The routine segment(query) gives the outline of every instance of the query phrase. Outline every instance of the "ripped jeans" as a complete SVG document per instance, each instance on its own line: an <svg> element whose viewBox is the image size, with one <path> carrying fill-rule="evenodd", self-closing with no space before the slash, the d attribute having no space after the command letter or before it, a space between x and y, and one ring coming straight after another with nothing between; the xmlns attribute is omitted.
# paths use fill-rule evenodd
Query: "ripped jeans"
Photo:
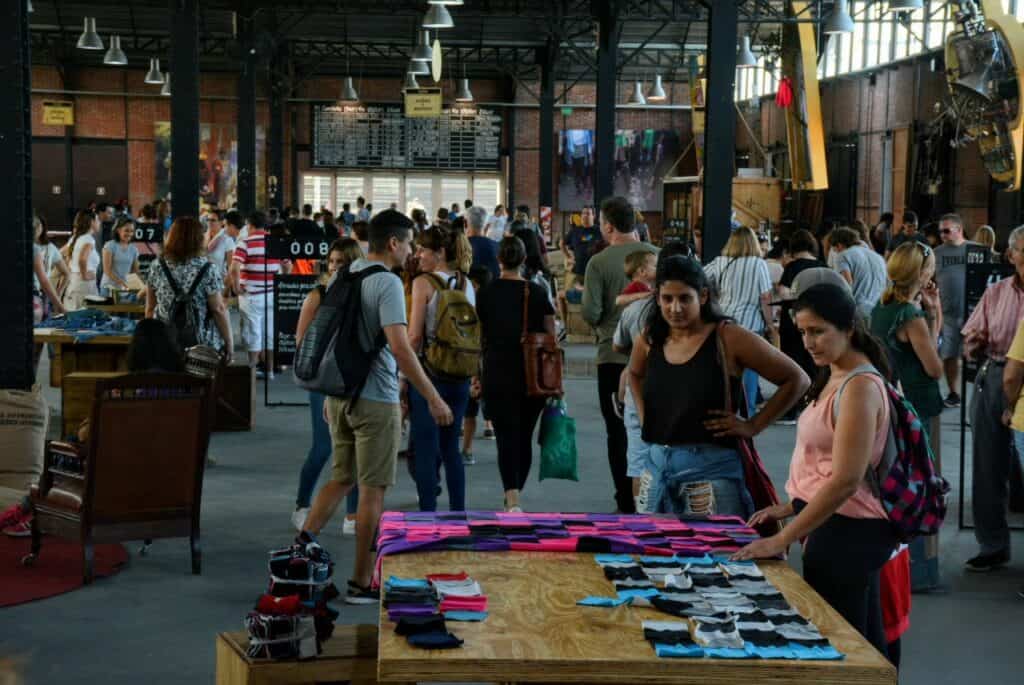
<svg viewBox="0 0 1024 685"><path fill-rule="evenodd" d="M740 455L736 449L710 444L689 445L650 445L646 465L642 476L638 498L638 511L650 513L673 513L679 515L733 515L747 518L754 512L753 502L745 485Z"/></svg>

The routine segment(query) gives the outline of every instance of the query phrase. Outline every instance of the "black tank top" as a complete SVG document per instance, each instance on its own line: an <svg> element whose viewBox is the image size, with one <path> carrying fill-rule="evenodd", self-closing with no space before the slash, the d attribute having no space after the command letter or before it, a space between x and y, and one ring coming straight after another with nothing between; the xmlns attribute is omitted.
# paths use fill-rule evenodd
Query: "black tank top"
<svg viewBox="0 0 1024 685"><path fill-rule="evenodd" d="M705 444L735 445L735 438L714 438L702 423L708 419L710 410L725 409L725 391L723 385L723 371L717 356L717 329L712 331L690 360L681 364L672 364L666 360L662 346L652 346L649 352L647 370L643 393L645 414L642 435L644 441L651 444L670 445ZM734 406L743 398L740 379L731 378Z"/></svg>

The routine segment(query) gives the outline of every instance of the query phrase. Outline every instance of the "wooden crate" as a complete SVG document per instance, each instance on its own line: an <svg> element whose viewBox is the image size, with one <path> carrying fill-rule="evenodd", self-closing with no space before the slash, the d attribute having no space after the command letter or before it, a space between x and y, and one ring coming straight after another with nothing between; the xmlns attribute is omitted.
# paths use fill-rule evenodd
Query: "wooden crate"
<svg viewBox="0 0 1024 685"><path fill-rule="evenodd" d="M67 374L63 379L61 413L61 439L76 434L79 426L85 418L90 416L95 395L95 388L98 381L123 375L124 372L77 371Z"/></svg>
<svg viewBox="0 0 1024 685"><path fill-rule="evenodd" d="M315 659L302 661L253 659L247 656L248 638L244 631L219 633L216 640L216 685L312 685L319 683L350 681L354 685L367 685L377 682L377 652L378 630L376 625L336 625L332 637L324 643L322 654Z"/></svg>

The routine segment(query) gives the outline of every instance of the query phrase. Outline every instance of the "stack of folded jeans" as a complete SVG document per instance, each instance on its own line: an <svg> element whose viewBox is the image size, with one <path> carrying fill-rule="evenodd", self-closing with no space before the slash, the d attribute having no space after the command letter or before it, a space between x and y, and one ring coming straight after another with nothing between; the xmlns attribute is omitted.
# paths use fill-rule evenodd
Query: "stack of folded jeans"
<svg viewBox="0 0 1024 685"><path fill-rule="evenodd" d="M329 555L312 536L304 532L292 546L269 551L270 586L268 592L260 597L254 610L248 614L245 622L250 636L248 655L254 658L313 658L321 652L323 642L333 634L334 622L340 613L327 604L340 594L332 581L334 564Z"/></svg>

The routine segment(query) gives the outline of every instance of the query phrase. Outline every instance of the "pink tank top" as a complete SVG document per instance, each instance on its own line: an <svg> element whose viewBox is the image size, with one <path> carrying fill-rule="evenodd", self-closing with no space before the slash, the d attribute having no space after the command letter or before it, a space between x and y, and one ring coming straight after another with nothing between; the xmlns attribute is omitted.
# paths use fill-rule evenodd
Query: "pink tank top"
<svg viewBox="0 0 1024 685"><path fill-rule="evenodd" d="M838 388L826 398L821 399L807 407L799 418L795 448L791 459L789 476L785 488L791 500L798 499L809 502L832 475L832 451L835 434L835 426L833 420L833 406ZM836 512L851 518L888 518L879 499L872 494L866 483L862 481L857 490ZM870 466L876 467L883 456L888 436L888 430L881 430L875 438ZM875 375L864 375L872 380L885 398L885 391L882 379ZM882 426L887 426L889 419L889 406L887 400L884 405Z"/></svg>

